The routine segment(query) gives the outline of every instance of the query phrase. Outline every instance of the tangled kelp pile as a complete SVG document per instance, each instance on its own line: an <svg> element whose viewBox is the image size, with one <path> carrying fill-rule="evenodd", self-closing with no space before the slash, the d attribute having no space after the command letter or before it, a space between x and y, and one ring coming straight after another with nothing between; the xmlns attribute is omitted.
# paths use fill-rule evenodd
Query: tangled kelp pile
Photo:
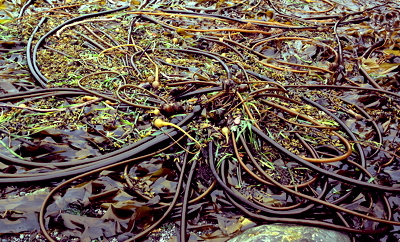
<svg viewBox="0 0 400 242"><path fill-rule="evenodd" d="M349 232L355 240L390 240L398 237L398 210L399 112L400 10L397 2L354 3L325 1L244 1L240 2L212 1L183 2L179 1L131 2L132 6L120 7L98 2L89 4L70 1L61 3L37 2L26 6L3 27L0 109L1 165L0 182L2 186L0 233L24 233L40 230L49 241L102 240L134 241L145 238L156 239L167 226L181 240L199 241L205 239L225 240L247 228L265 222L297 223ZM40 210L38 225L35 212Z"/></svg>

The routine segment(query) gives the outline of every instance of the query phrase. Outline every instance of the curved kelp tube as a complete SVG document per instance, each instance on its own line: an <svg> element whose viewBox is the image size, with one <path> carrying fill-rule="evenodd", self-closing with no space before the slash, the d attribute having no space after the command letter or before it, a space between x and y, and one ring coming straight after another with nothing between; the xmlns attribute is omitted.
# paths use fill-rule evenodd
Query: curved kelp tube
<svg viewBox="0 0 400 242"><path fill-rule="evenodd" d="M46 85L49 80L42 74L36 62L37 58L37 53L38 49L42 44L46 38L54 34L63 27L68 25L74 22L89 18L95 17L108 14L127 9L130 6L125 6L116 9L100 12L79 16L64 22L51 30L41 37L36 44L33 49L33 51L31 49L33 37L38 30L41 25L46 19L46 17L42 18L41 20L34 30L28 42L27 49L27 56L28 66L31 72L34 77L40 84L44 88L46 88ZM32 51L32 55L31 52Z"/></svg>
<svg viewBox="0 0 400 242"><path fill-rule="evenodd" d="M157 136L149 136L123 149L122 153L117 151L103 156L86 159L91 161L91 162L65 169L57 171L53 171L44 173L26 174L0 174L0 184L9 183L19 183L39 181L48 180L76 175L110 165L115 164L128 158L138 156L149 150L153 149L164 142L177 135L180 132L169 130L165 130L164 133ZM186 116L177 126L181 127L191 120L201 109L199 107L195 107L192 113Z"/></svg>

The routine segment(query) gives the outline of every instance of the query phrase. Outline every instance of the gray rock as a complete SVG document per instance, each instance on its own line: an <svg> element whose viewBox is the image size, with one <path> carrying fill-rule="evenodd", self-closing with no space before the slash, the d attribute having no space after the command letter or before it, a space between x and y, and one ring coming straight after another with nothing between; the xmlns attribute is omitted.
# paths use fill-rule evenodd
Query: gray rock
<svg viewBox="0 0 400 242"><path fill-rule="evenodd" d="M247 230L241 234L227 241L230 242L325 242L329 241L342 242L349 242L351 241L348 235L337 231L314 227L305 226L290 224L270 224L268 225L263 225L252 228Z"/></svg>

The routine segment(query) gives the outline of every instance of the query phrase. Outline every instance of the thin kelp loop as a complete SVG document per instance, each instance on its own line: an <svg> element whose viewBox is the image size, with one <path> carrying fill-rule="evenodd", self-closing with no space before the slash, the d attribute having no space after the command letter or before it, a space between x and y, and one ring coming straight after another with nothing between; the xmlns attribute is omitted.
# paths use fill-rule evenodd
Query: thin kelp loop
<svg viewBox="0 0 400 242"><path fill-rule="evenodd" d="M272 107L280 109L298 118L309 121L309 122L313 123L315 128L319 128L331 130L336 129L331 127L323 125L316 120L308 116L273 102L264 99L260 99L260 102L264 103ZM333 158L318 158L320 159L313 158L309 158L304 157L302 158L310 162L319 162L323 163L330 162L334 162L346 159L348 157L352 154L352 149L351 145L348 140L341 135L334 131L332 131L332 134L338 137L340 141L344 143L346 151L343 155ZM263 89L256 92L251 93L250 97L245 100L241 97L239 93L237 93L238 97L241 99L240 103L244 104L245 101L256 98L258 93L269 89ZM250 119L256 121L254 124L257 128L261 129L257 124L256 120L251 113L247 105L242 105L245 109L247 114L249 115ZM283 98L286 100L293 102L298 103L297 101L287 98L283 96L275 95L276 97ZM257 96L260 97L260 95Z"/></svg>
<svg viewBox="0 0 400 242"><path fill-rule="evenodd" d="M140 51L133 54L132 57L138 54L143 53L147 56L148 56L147 52L165 51L170 52L172 51L181 52L192 54L202 55L216 60L223 67L227 74L227 78L231 79L232 77L232 73L230 69L227 65L225 61L221 60L219 56L210 52L205 51L192 47L188 47L187 49L171 48L159 48L147 49L143 49ZM153 64L156 68L156 73L155 78L158 78L159 68L157 64L148 57L149 59ZM124 46L137 46L133 44L132 44L128 44ZM154 80L159 82L159 78ZM182 68L186 68L184 67L179 67Z"/></svg>
<svg viewBox="0 0 400 242"><path fill-rule="evenodd" d="M246 143L246 142L242 134L240 134L239 139L244 148L246 152L246 153L254 165L259 173L260 173L269 180L271 179L269 174L266 173L258 163L255 159ZM297 191L302 188L309 187L319 180L320 180L321 176L318 174L308 181L301 184L289 185L283 185L285 186L292 189L294 188ZM326 196L328 184L326 179L323 179L322 183L324 183L322 191L318 194L317 198L322 199ZM300 201L302 202L300 202L289 207L284 208L286 207L273 208L271 209L280 210L285 210L292 209L301 205L308 202ZM315 205L311 204L303 208L292 211L292 212L297 213L302 213L310 209ZM242 166L245 165L241 160L243 159L239 156L237 156L237 160L238 159L240 163L243 163ZM318 158L317 154L313 154L313 158ZM274 186L274 184L270 183L270 185ZM234 135L231 136L234 138Z"/></svg>
<svg viewBox="0 0 400 242"><path fill-rule="evenodd" d="M240 59L245 59L245 56L238 50L232 46L225 42L224 43L224 39L217 39L219 40L215 39L206 37L201 37L201 39L215 42L225 46L231 49L240 57L242 58Z"/></svg>
<svg viewBox="0 0 400 242"><path fill-rule="evenodd" d="M130 84L125 84L127 85L122 85L117 88L116 93L117 96L120 101L134 107L148 109L159 109L160 107L160 105L156 106L152 106L144 105L136 103L129 101L125 98L123 98L120 94L121 90L123 90L129 88L137 89L146 94L147 95L154 97L158 101L157 99L161 100L163 103L167 103L167 102L163 97L155 95L155 94L139 86ZM139 95L141 94L136 94Z"/></svg>
<svg viewBox="0 0 400 242"><path fill-rule="evenodd" d="M333 158L323 158L319 159L303 157L302 158L310 162L319 162L323 163L330 162L334 162L346 159L348 157L352 154L352 149L351 145L347 139L346 139L341 135L334 131L332 131L332 135L334 135L339 138L339 139L345 146L346 151L343 155ZM302 114L290 109L278 104L262 99L260 101L272 107L280 109L290 114L302 119L309 121L318 126L324 126L316 120L308 116Z"/></svg>
<svg viewBox="0 0 400 242"><path fill-rule="evenodd" d="M237 143L237 139L233 131L231 135L231 140L236 157L236 158L244 170L248 173L255 179L264 184L272 186L273 184L266 180L260 177L248 168L245 164L240 156ZM316 176L311 179L311 180L301 184L289 185L284 185L290 188L302 188L307 187L313 183L317 180L317 176ZM266 173L262 169L258 171L260 172L265 176ZM239 138L241 139L244 137L240 136ZM255 159L254 162L256 162Z"/></svg>
<svg viewBox="0 0 400 242"><path fill-rule="evenodd" d="M395 225L396 224L400 224L400 222L393 221L374 217L349 210L344 208L340 206L335 205L331 203L326 202L317 198L313 197L300 193L282 185L278 182L268 176L270 182L277 186L281 189L286 191L297 196L301 197L314 202L317 202L325 206L339 210L350 214L364 218L370 220L380 222L382 223ZM257 165L257 163L254 164ZM349 181L350 183L350 178Z"/></svg>
<svg viewBox="0 0 400 242"><path fill-rule="evenodd" d="M327 170L322 169L298 156L288 151L288 150L266 135L260 130L257 128L253 126L252 129L261 138L269 143L289 157L295 160L301 164L320 173L344 182L349 182L353 184L377 190L381 190L389 192L393 192L397 193L400 192L400 189L393 187L378 185L370 183L357 180L350 178L344 177L335 173L329 172L325 171Z"/></svg>
<svg viewBox="0 0 400 242"><path fill-rule="evenodd" d="M375 156L379 151L379 149L382 145L383 141L382 133L377 124L369 114L364 109L359 106L344 99L338 96L334 95L328 95L330 96L340 100L357 109L362 115L365 119L370 121L372 124L374 128L377 135L377 143L379 144L373 153L366 157L367 158L371 158ZM354 142L359 142L357 141L351 141Z"/></svg>
<svg viewBox="0 0 400 242"><path fill-rule="evenodd" d="M300 219L283 218L269 217L264 215L258 214L253 213L243 207L246 203L240 200L238 202L231 198L236 196L236 194L232 192L226 184L225 174L224 170L225 164L225 160L223 160L221 165L223 173L221 177L218 174L215 167L213 152L214 152L211 141L208 146L208 151L209 155L208 156L211 170L217 181L224 189L227 194L226 194L231 202L242 211L246 213L247 215L270 222L280 222L302 224L316 226L334 229L339 229L345 231L356 233L364 233L368 234L381 233L387 230L387 227L383 228L379 231L375 230L366 230L368 231L363 230L355 229L329 223L320 221L315 221ZM282 186L273 180L280 188ZM343 211L340 206L339 210ZM317 200L321 201L322 200L316 199L311 200ZM292 189L286 188L290 191ZM327 202L326 205L330 205ZM326 202L322 201L324 204Z"/></svg>
<svg viewBox="0 0 400 242"><path fill-rule="evenodd" d="M107 95L91 90L87 88L82 85L82 81L96 75L106 74L108 73L115 74L121 77L123 81L123 83L126 83L126 78L125 80L124 76L117 72L113 71L99 71L101 72L92 73L85 76L78 80L77 83L78 87L83 90L96 96L98 96L111 101L118 102L118 99L116 99Z"/></svg>
<svg viewBox="0 0 400 242"><path fill-rule="evenodd" d="M276 117L285 121L286 122L296 126L301 126L311 128L322 129L337 130L340 128L334 127L333 127L322 125L312 125L295 122L289 120L285 118L280 116L274 112L269 110L261 110L260 113L268 112L270 114Z"/></svg>
<svg viewBox="0 0 400 242"><path fill-rule="evenodd" d="M105 53L113 50L117 49L128 54L129 54L129 51L125 50L121 50L121 47L134 47L140 50L140 53L143 53L152 64L154 65L155 71L154 78L155 76L155 81L159 82L159 68L158 66L147 53L143 48L135 44L124 44L122 45L112 46L112 47L102 50L102 52L100 52L99 56L105 55ZM132 57L132 59L134 55L133 53ZM133 64L133 61L132 62Z"/></svg>

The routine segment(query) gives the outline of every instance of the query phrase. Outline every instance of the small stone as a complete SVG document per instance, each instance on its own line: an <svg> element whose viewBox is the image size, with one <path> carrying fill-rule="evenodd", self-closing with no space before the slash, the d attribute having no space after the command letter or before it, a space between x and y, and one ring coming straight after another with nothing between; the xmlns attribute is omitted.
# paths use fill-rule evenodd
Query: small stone
<svg viewBox="0 0 400 242"><path fill-rule="evenodd" d="M227 241L230 242L269 242L288 241L287 238L290 238L290 242L319 242L332 241L349 242L351 241L348 235L345 234L338 231L331 230L317 227L305 226L290 224L271 224L267 225L263 225L248 229L241 234Z"/></svg>

